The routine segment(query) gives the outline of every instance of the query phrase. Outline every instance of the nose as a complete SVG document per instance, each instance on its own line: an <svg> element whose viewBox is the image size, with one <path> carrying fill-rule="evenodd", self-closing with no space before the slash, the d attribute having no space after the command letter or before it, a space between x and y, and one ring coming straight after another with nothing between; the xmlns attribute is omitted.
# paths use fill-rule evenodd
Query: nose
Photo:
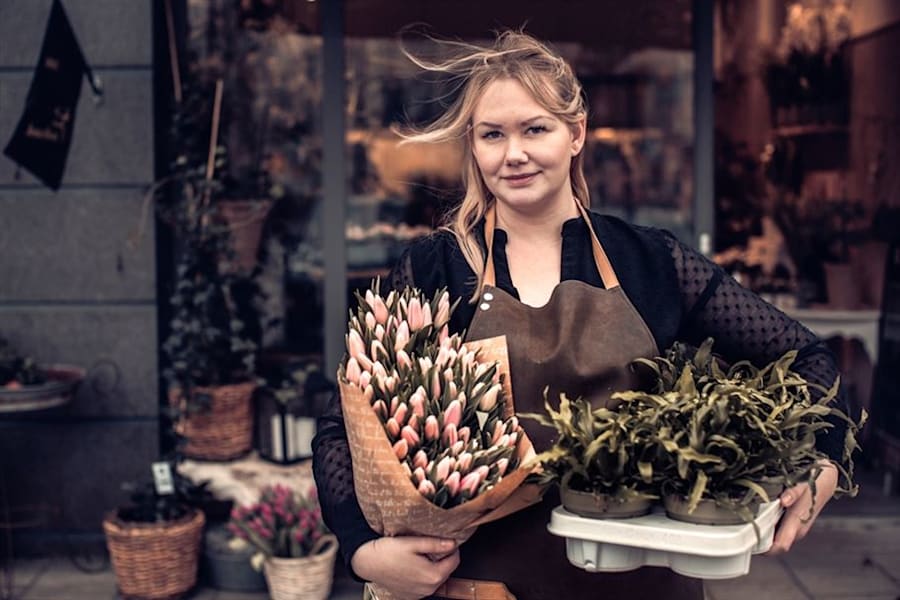
<svg viewBox="0 0 900 600"><path fill-rule="evenodd" d="M512 135L508 140L505 160L507 165L516 165L524 163L528 161L528 156L523 145L519 139Z"/></svg>

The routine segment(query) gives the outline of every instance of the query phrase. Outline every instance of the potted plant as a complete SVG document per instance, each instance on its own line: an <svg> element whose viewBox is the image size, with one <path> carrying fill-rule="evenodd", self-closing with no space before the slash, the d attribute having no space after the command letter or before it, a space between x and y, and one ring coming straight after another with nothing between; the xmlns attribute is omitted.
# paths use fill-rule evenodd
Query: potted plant
<svg viewBox="0 0 900 600"><path fill-rule="evenodd" d="M198 558L203 527L206 521L204 513L196 506L210 497L205 484L197 485L177 473L171 463L163 480L169 480L172 486L166 490L165 484L150 483L142 486L124 485L131 494L131 504L109 512L103 520L103 528L118 587L123 596L156 599L177 597L191 589L196 583Z"/></svg>
<svg viewBox="0 0 900 600"><path fill-rule="evenodd" d="M620 410L605 408L593 409L586 399L569 400L565 394L561 394L558 411L554 410L549 402L545 402L547 415L525 413L520 415L556 429L558 438L550 449L538 455L535 460L540 461L543 469L540 479L542 483L556 482L559 486L562 504L569 511L581 516L601 518L624 518L638 516L648 513L656 496L651 485L653 481L652 454L655 450L653 431L641 414L646 408L637 401L623 404Z"/></svg>
<svg viewBox="0 0 900 600"><path fill-rule="evenodd" d="M251 560L254 567L263 570L273 600L326 600L330 594L338 539L324 526L315 490L303 495L283 485L264 487L258 502L252 505L235 507L229 527L240 544L248 544L256 550Z"/></svg>
<svg viewBox="0 0 900 600"><path fill-rule="evenodd" d="M20 353L4 338L0 336L0 412L46 409L64 404L70 401L78 384L83 380L85 373L84 369L68 365L38 365L33 358Z"/></svg>
<svg viewBox="0 0 900 600"><path fill-rule="evenodd" d="M753 521L760 502L768 502L785 488L804 482L814 483L827 457L814 446L816 433L831 426L824 418L830 416L846 421L850 428L843 455L847 466L836 465L846 485L838 487L838 494L854 494L851 452L857 448L855 434L861 426L831 404L837 394L838 382L827 390L806 381L789 369L796 357L794 350L760 369L744 360L724 369L712 353L713 339L707 339L693 355L684 345L676 344L662 357L635 360L635 368L648 370L655 380L651 391L634 391L615 394L613 398L626 403L636 402L657 408L641 413L652 429L658 450L653 468L670 517L691 522L729 524ZM823 392L817 401L812 400L811 389Z"/></svg>

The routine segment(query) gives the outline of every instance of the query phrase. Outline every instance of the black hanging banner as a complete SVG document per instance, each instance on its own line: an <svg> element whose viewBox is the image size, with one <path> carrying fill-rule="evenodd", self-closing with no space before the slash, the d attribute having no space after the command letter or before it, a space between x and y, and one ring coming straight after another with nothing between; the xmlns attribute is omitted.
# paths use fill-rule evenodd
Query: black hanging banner
<svg viewBox="0 0 900 600"><path fill-rule="evenodd" d="M102 94L83 55L60 0L54 0L45 32L39 60L29 89L24 112L12 137L4 150L6 155L55 191L59 188L72 138L75 116L82 85L82 77L86 74L96 96Z"/></svg>

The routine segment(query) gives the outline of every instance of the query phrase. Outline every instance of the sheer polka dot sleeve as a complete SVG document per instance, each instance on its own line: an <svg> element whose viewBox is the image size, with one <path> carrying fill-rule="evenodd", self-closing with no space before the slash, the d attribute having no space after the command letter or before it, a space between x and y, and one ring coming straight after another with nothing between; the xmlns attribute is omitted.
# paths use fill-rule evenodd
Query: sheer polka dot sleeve
<svg viewBox="0 0 900 600"><path fill-rule="evenodd" d="M709 336L715 339L714 351L730 362L745 359L760 366L775 360L790 350L797 350L799 355L792 368L809 381L827 387L831 386L838 374L833 354L809 329L763 300L758 295L743 287L717 265L693 249L681 243L671 236L667 237L679 281L684 310L679 338L693 345L698 345ZM832 427L819 436L818 445L831 459L841 461L846 424L835 419ZM844 388L835 401L841 410L849 412ZM820 392L813 392L816 397L822 396Z"/></svg>

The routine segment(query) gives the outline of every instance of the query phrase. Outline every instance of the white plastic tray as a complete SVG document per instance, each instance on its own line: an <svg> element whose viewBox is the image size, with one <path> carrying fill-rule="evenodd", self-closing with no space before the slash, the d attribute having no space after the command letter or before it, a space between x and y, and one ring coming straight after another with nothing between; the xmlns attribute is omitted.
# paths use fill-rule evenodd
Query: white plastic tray
<svg viewBox="0 0 900 600"><path fill-rule="evenodd" d="M627 519L595 519L579 517L560 506L553 510L548 528L551 533L566 538L567 557L572 564L591 572L605 571L612 572L633 570L642 566L663 566L683 575L704 579L725 579L748 574L751 556L768 550L772 544L775 526L783 511L778 500L760 506L756 520L760 535L758 540L752 524L720 526L699 525L669 519L661 507L646 516Z"/></svg>

